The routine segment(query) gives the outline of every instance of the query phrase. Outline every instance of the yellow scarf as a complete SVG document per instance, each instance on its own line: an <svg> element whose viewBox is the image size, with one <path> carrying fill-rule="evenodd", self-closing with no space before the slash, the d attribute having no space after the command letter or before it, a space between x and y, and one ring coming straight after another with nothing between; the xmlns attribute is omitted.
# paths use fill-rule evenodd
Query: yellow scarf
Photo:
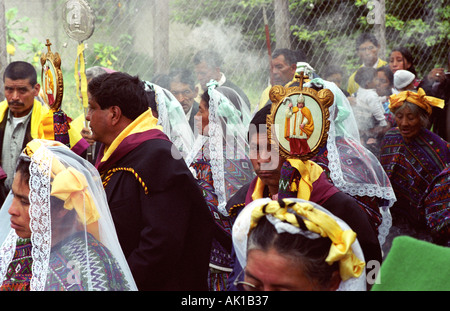
<svg viewBox="0 0 450 311"><path fill-rule="evenodd" d="M297 198L309 200L313 189L312 183L316 181L320 176L322 174L323 170L319 165L311 161L304 161L297 159L286 159L293 167L299 171L301 178L297 190ZM263 193L265 185L258 177L252 195L252 199L255 200L263 198ZM295 189L292 186L291 189ZM294 186L297 187L297 185Z"/></svg>
<svg viewBox="0 0 450 311"><path fill-rule="evenodd" d="M31 118L31 124L30 128L31 132L31 136L33 139L40 138L44 138L43 134L44 130L41 125L42 121L46 116L49 110L46 106L42 105L39 101L35 99L34 101L32 113ZM8 109L8 104L6 100L0 103L0 120L3 120Z"/></svg>
<svg viewBox="0 0 450 311"><path fill-rule="evenodd" d="M150 107L147 111L142 114L125 128L121 133L117 136L109 147L105 147L104 154L101 160L101 162L107 161L111 155L126 137L130 135L144 132L152 129L156 129L163 130L162 126L157 125L158 119L153 116Z"/></svg>
<svg viewBox="0 0 450 311"><path fill-rule="evenodd" d="M398 108L402 106L405 101L412 103L418 106L426 111L430 115L432 111L432 107L444 108L444 100L430 96L427 96L422 88L419 88L417 92L410 91L406 91L391 95L389 98L389 108L392 112Z"/></svg>

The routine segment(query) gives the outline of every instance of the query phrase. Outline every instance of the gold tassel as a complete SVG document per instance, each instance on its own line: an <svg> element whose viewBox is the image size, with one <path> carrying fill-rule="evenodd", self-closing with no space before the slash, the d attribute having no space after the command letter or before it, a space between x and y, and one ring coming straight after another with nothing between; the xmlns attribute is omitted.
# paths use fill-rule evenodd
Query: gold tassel
<svg viewBox="0 0 450 311"><path fill-rule="evenodd" d="M298 189L297 186L295 179L291 184L290 191L293 192L297 192Z"/></svg>

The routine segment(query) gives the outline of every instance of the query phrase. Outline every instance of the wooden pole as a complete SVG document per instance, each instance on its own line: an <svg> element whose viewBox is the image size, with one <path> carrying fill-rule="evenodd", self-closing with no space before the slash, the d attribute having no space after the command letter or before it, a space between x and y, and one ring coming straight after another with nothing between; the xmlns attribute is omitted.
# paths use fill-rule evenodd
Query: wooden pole
<svg viewBox="0 0 450 311"><path fill-rule="evenodd" d="M289 4L289 0L274 0L275 25L275 29L276 45L277 48L286 48L291 49L290 30L290 21Z"/></svg>
<svg viewBox="0 0 450 311"><path fill-rule="evenodd" d="M169 71L169 5L169 1L154 0L154 4L153 29L154 42L153 46L154 64L154 74L167 74Z"/></svg>

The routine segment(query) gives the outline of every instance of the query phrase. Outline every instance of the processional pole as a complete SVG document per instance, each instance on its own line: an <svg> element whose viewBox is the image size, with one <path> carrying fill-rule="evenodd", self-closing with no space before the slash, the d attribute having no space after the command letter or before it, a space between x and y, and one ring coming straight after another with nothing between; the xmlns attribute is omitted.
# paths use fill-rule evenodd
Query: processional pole
<svg viewBox="0 0 450 311"><path fill-rule="evenodd" d="M85 63L84 54L85 46L84 41L90 38L94 31L95 25L95 16L94 12L85 0L67 0L63 8L64 30L68 36L78 42L77 53L77 57L75 63L74 78L75 76L77 97L80 100L83 107L84 117L84 124L87 129L88 124L86 117L88 110L87 81L85 71ZM92 153L92 146L89 146L88 150L87 159L91 161Z"/></svg>
<svg viewBox="0 0 450 311"><path fill-rule="evenodd" d="M273 85L273 80L272 61L272 55L271 46L270 33L269 28L267 15L265 6L263 6L263 15L265 27L266 44L267 46L270 71L270 84Z"/></svg>

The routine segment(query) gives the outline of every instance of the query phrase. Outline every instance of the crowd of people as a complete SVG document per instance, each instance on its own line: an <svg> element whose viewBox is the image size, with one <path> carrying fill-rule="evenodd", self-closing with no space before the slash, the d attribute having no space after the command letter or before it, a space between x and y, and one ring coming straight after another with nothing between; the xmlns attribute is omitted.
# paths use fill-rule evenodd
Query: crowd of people
<svg viewBox="0 0 450 311"><path fill-rule="evenodd" d="M435 68L422 79L417 74L412 54L404 47L394 48L385 61L379 54L378 40L371 34L362 34L356 41L356 53L362 64L344 84L345 71L332 65L323 72L310 72L302 87L331 90L334 100L329 109L329 128L325 145L308 160L283 157L275 140L270 140L267 117L271 114L270 90L274 85L299 86L297 63L313 66L302 52L279 48L272 53L271 80L258 101L252 104L244 91L223 73L221 56L213 50L202 50L193 57L190 69L173 68L169 73L147 81L128 73L97 67L87 69L89 108L86 117L90 127L78 128L69 117L64 128L57 121L62 112L51 110L40 101L36 69L31 64L20 61L10 63L4 72L5 99L0 105L1 180L0 239L0 290L236 291L249 290L402 290L410 287L415 274L430 270L404 270L403 274L392 268L394 256L400 256L405 244L418 246L416 256L431 249L448 260L450 243L450 151L449 114L450 52L447 68ZM381 283L376 281L370 269L377 262L383 272ZM45 115L54 117L53 127L43 126ZM450 289L447 281L430 289Z"/></svg>

